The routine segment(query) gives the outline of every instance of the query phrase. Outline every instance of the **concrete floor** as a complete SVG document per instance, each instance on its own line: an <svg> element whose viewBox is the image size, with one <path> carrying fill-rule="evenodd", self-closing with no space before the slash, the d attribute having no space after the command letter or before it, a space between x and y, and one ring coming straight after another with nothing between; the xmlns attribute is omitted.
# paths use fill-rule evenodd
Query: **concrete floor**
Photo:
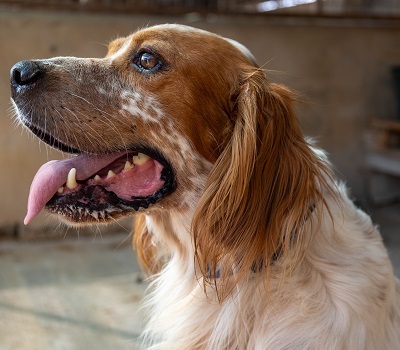
<svg viewBox="0 0 400 350"><path fill-rule="evenodd" d="M146 286L141 282L141 274L130 244L131 239L126 233L102 237L61 238L59 240L28 242L0 242L0 350L92 350L137 349L136 340L140 331L143 317L138 306Z"/></svg>
<svg viewBox="0 0 400 350"><path fill-rule="evenodd" d="M137 349L136 340L141 329L144 314L139 307L146 285L141 280L140 270L131 249L128 233L98 237L71 237L48 241L0 241L0 349L5 350L111 350ZM372 210L372 217L380 226L398 276L400 275L400 205Z"/></svg>

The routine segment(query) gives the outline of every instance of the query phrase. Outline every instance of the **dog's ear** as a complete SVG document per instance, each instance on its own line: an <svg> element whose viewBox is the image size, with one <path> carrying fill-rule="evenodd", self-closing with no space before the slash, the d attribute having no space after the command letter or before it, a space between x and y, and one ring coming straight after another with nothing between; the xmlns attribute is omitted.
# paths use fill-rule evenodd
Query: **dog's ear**
<svg viewBox="0 0 400 350"><path fill-rule="evenodd" d="M251 270L268 274L269 268L279 256L283 257L290 249L296 249L295 256L301 257L301 250L310 238L303 233L306 222L310 222L314 206L320 205L323 201L321 191L322 184L329 175L328 166L322 158L318 157L303 136L292 106L293 95L286 87L269 83L263 71L259 69L253 69L243 77L240 86L235 110L233 131L229 141L213 168L207 182L205 191L198 205L192 224L196 258L204 279L205 287L210 284L216 287L220 299L226 297L243 276Z"/></svg>

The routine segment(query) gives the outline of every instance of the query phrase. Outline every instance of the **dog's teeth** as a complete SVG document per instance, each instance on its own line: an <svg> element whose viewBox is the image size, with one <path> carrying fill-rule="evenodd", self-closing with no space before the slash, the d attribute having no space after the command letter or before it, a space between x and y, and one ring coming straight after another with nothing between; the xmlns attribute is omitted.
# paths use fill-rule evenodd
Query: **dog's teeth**
<svg viewBox="0 0 400 350"><path fill-rule="evenodd" d="M96 175L94 178L95 181L98 182L102 179L101 178L99 175Z"/></svg>
<svg viewBox="0 0 400 350"><path fill-rule="evenodd" d="M109 170L107 175L107 179L109 179L117 175L111 170Z"/></svg>
<svg viewBox="0 0 400 350"><path fill-rule="evenodd" d="M137 156L133 156L133 163L137 165L141 165L145 164L150 157L142 153L138 153L138 155Z"/></svg>
<svg viewBox="0 0 400 350"><path fill-rule="evenodd" d="M61 187L56 191L60 194L62 194L64 190L64 187Z"/></svg>
<svg viewBox="0 0 400 350"><path fill-rule="evenodd" d="M124 168L125 171L127 171L133 168L134 166L128 161L126 161Z"/></svg>
<svg viewBox="0 0 400 350"><path fill-rule="evenodd" d="M76 181L76 170L77 169L73 168L69 171L66 184L67 188L71 189L75 189L78 185L78 183Z"/></svg>

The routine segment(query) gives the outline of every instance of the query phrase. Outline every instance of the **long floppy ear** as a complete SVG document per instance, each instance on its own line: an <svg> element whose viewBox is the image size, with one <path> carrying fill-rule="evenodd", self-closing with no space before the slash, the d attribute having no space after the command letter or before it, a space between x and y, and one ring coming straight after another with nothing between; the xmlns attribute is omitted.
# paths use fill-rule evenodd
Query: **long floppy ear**
<svg viewBox="0 0 400 350"><path fill-rule="evenodd" d="M328 166L325 161L317 156L303 136L297 119L292 108L293 97L291 92L285 87L269 83L262 70L253 68L243 76L239 90L232 134L228 143L213 168L207 182L205 191L196 210L192 225L194 238L196 260L202 273L204 285L214 285L220 300L224 299L241 279L251 271L268 274L270 268L279 257L283 258L290 250L296 250L294 255L300 259L310 237L304 233L306 221L310 222L314 206L323 205L322 188L329 174Z"/></svg>

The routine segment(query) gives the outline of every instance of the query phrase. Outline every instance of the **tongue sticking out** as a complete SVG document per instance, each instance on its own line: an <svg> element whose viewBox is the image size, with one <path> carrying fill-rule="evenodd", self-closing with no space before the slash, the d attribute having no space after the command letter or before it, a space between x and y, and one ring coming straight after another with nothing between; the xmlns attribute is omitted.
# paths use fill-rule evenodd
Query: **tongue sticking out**
<svg viewBox="0 0 400 350"><path fill-rule="evenodd" d="M132 166L132 168L125 168L119 175L115 175L112 181L107 178L103 179L97 176L97 180L93 180L94 176L99 173L104 173L105 169L112 164L124 163L128 158L128 154L124 153L115 153L103 156L99 156L84 154L71 158L57 161L53 160L45 164L39 169L32 182L28 200L28 207L27 214L24 220L24 224L28 224L45 206L66 182L69 173L72 168L76 168L76 180L80 181L87 180L89 184L99 184L114 192L120 197L125 200L129 200L133 195L144 196L149 195L161 188L164 182L160 178L163 166L153 159L146 157L144 162ZM121 162L117 162L120 158ZM85 186L84 181L82 186Z"/></svg>

